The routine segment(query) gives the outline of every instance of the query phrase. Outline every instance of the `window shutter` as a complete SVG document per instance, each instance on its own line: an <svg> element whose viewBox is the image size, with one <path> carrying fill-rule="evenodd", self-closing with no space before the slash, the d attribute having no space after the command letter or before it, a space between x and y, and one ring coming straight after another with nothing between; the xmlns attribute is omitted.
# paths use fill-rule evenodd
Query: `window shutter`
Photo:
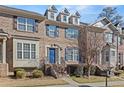
<svg viewBox="0 0 124 93"><path fill-rule="evenodd" d="M47 62L49 62L49 48L47 46Z"/></svg>
<svg viewBox="0 0 124 93"><path fill-rule="evenodd" d="M65 59L67 62L67 48L65 48Z"/></svg>
<svg viewBox="0 0 124 93"><path fill-rule="evenodd" d="M59 27L57 25L56 30L56 37L59 37Z"/></svg>
<svg viewBox="0 0 124 93"><path fill-rule="evenodd" d="M115 38L114 36L116 35L112 34L112 43L116 42L115 41L114 37Z"/></svg>
<svg viewBox="0 0 124 93"><path fill-rule="evenodd" d="M65 38L67 38L67 29L65 29Z"/></svg>
<svg viewBox="0 0 124 93"><path fill-rule="evenodd" d="M13 19L13 29L16 30L17 30L17 16L14 16Z"/></svg>
<svg viewBox="0 0 124 93"><path fill-rule="evenodd" d="M49 28L48 30L49 26L50 25L46 25L46 35L49 36Z"/></svg>
<svg viewBox="0 0 124 93"><path fill-rule="evenodd" d="M65 60L68 61L68 50L69 49L65 48Z"/></svg>
<svg viewBox="0 0 124 93"><path fill-rule="evenodd" d="M35 32L38 32L38 20L35 20L35 25L36 23L35 28Z"/></svg>

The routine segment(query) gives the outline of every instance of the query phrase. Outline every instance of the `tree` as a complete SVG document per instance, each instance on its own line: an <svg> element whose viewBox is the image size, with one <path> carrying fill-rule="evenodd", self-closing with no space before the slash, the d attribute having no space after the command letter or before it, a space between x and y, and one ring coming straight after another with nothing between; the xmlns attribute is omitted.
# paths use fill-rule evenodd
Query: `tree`
<svg viewBox="0 0 124 93"><path fill-rule="evenodd" d="M117 9L118 8L112 7L105 7L106 8L103 8L102 12L99 14L98 18L106 17L107 18L115 25L117 24L121 24L123 22L122 17L122 16L118 14Z"/></svg>
<svg viewBox="0 0 124 93"><path fill-rule="evenodd" d="M92 65L96 63L97 64L96 62L97 58L96 58L98 54L102 49L104 45L103 37L104 35L103 36L103 31L99 31L102 29L94 27L93 27L88 26L84 27L80 33L80 40L79 38L80 42L79 40L80 43L79 43L81 54L82 60L83 58L87 68L87 76L90 77L91 67L94 66Z"/></svg>

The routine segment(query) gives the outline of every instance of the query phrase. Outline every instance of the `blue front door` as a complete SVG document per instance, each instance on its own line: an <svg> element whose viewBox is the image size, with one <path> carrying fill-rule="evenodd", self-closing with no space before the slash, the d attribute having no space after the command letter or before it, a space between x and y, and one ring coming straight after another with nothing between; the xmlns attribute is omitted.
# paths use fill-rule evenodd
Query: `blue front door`
<svg viewBox="0 0 124 93"><path fill-rule="evenodd" d="M54 64L55 62L55 48L49 48L49 60L51 64Z"/></svg>

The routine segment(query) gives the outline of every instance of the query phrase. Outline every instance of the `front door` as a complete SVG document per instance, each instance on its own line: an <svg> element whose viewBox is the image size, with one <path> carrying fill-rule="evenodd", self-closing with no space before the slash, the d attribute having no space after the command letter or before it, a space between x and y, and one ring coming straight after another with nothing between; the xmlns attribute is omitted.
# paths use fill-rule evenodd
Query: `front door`
<svg viewBox="0 0 124 93"><path fill-rule="evenodd" d="M56 57L55 52L55 48L49 48L49 60L51 64L55 64L55 55Z"/></svg>

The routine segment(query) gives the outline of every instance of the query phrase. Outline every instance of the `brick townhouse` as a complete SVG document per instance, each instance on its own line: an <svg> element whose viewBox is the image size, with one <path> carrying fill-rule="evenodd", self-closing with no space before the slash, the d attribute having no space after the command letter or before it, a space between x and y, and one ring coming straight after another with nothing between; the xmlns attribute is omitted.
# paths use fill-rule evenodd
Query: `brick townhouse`
<svg viewBox="0 0 124 93"><path fill-rule="evenodd" d="M84 38L83 41L86 41L87 38L86 31L84 33L83 29L86 27L90 27L94 30L95 34L96 32L100 33L101 36L104 42L104 38L105 32L110 32L117 29L116 27L111 24L111 25L107 27L107 26L103 28L99 26L98 27L96 26L97 22L91 25L90 26L84 23L80 22L80 15L77 11L73 14L70 13L66 8L61 11L58 12L58 11L55 6L50 6L46 11L44 15L37 13L29 11L18 9L13 8L4 6L0 6L0 59L0 74L1 76L5 76L9 73L6 72L12 72L14 69L19 67L24 68L31 68L40 67L41 60L43 59L45 60L45 64L61 64L63 60L64 61L69 69L74 70L71 68L75 68L79 63L85 63L82 57L81 58L81 53L86 53L83 51L78 51L81 50L80 45L80 37ZM97 61L99 61L99 64L103 64L108 63L112 64L112 66L115 66L117 61L116 60L117 49L115 45L110 44L104 48L109 50L112 50L113 56L109 55L110 51L103 53L104 52L99 52ZM110 40L112 36L108 37L110 36L106 37ZM105 17L105 21L110 21L106 19ZM122 59L121 62L122 63L123 63ZM102 20L98 21L101 22ZM121 47L120 45L119 48ZM111 60L108 59L110 58Z"/></svg>
<svg viewBox="0 0 124 93"><path fill-rule="evenodd" d="M104 32L104 34L105 40L104 40L109 46L108 50L104 52L104 55L108 55L104 57L103 60L104 63L108 63L112 66L118 66L122 67L124 64L124 36L123 29L122 25L121 27L117 25L113 25L107 18L103 18L93 24L91 25L98 27L105 29L106 29Z"/></svg>

